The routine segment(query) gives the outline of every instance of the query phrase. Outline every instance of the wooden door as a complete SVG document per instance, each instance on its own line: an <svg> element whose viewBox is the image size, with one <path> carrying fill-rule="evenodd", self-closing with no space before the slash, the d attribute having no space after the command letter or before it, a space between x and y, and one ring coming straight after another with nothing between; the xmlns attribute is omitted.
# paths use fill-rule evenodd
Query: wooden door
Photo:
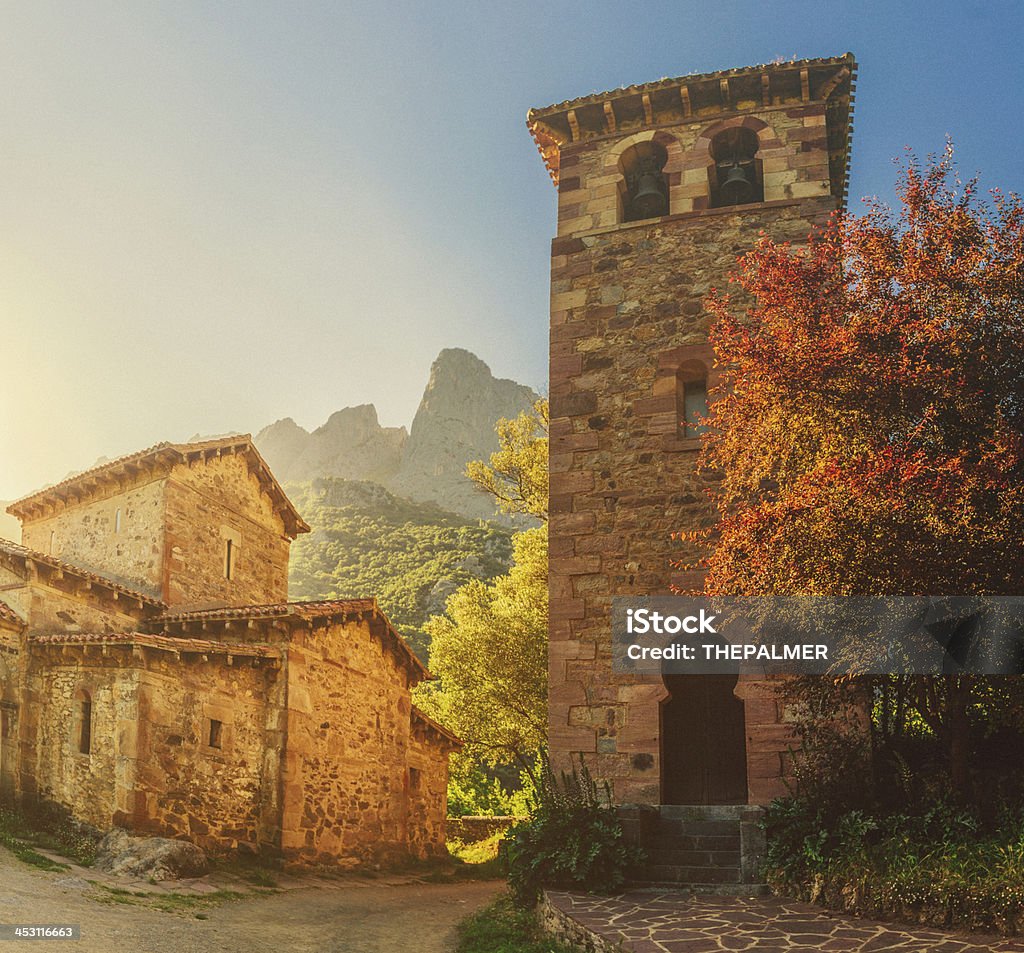
<svg viewBox="0 0 1024 953"><path fill-rule="evenodd" d="M663 680L671 695L661 707L662 804L731 804L747 802L747 784L744 704L734 695L737 675L666 675Z"/></svg>

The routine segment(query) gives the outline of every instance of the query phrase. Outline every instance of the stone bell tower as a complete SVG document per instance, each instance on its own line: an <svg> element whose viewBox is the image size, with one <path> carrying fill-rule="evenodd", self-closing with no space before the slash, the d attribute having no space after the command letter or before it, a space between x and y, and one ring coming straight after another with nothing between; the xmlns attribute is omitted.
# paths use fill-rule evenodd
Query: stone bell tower
<svg viewBox="0 0 1024 953"><path fill-rule="evenodd" d="M611 671L611 597L668 594L671 586L700 591L700 576L673 572L669 561L689 555L669 534L713 521L695 464L709 393L713 400L716 375L703 300L712 288L724 288L739 256L763 233L777 240L800 242L845 202L855 62L849 54L667 79L530 110L527 124L558 190L557 234L552 243L550 353L550 751L556 768L581 755L596 777L610 781L618 804L763 804L783 792L789 732L770 684L709 676L625 676Z"/></svg>

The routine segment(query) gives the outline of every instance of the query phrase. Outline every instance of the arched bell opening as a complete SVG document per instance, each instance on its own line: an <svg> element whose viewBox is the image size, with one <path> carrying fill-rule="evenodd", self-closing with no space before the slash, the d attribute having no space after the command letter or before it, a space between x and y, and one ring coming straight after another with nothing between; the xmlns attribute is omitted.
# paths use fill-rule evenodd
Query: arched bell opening
<svg viewBox="0 0 1024 953"><path fill-rule="evenodd" d="M668 161L667 151L661 144L653 141L636 143L623 153L619 161L619 169L622 176L620 183L620 222L636 221L664 216L670 213L669 192L667 177L663 171Z"/></svg>
<svg viewBox="0 0 1024 953"><path fill-rule="evenodd" d="M746 127L731 127L721 131L711 139L711 152L712 162L708 169L711 207L724 207L764 202L764 189L762 164L757 155L759 144L758 135Z"/></svg>
<svg viewBox="0 0 1024 953"><path fill-rule="evenodd" d="M744 702L734 694L738 675L671 674L662 677L670 695L661 704L661 803L694 805L743 804L748 801L745 717Z"/></svg>

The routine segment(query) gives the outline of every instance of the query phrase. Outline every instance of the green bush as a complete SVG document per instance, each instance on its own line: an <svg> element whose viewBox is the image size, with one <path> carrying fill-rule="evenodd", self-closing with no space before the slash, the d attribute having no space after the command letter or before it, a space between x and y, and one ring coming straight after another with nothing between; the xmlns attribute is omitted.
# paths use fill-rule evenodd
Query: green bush
<svg viewBox="0 0 1024 953"><path fill-rule="evenodd" d="M458 944L456 953L574 953L573 949L546 935L538 923L534 912L516 909L507 897L501 897L496 901L460 923L458 930Z"/></svg>
<svg viewBox="0 0 1024 953"><path fill-rule="evenodd" d="M1012 935L1024 931L1024 816L1006 810L998 821L986 825L971 812L951 802L941 801L915 814L874 815L858 809L838 814L807 798L791 798L774 801L766 813L767 850L765 875L776 889L836 909L871 917L900 919L946 927L991 931Z"/></svg>
<svg viewBox="0 0 1024 953"><path fill-rule="evenodd" d="M520 906L535 903L544 885L600 892L612 892L624 883L627 869L640 863L643 858L641 850L627 843L606 786L603 800L585 764L556 780L548 762L544 760L528 819L513 826L503 839L502 850L507 866L509 887L515 900Z"/></svg>

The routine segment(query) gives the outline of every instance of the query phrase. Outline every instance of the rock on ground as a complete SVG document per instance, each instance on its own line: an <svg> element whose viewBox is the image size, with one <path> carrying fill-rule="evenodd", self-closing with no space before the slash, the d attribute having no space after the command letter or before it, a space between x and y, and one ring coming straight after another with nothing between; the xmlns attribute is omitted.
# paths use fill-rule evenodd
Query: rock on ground
<svg viewBox="0 0 1024 953"><path fill-rule="evenodd" d="M208 863L205 853L191 842L155 837L135 837L123 830L113 829L99 843L95 867L118 876L159 881L201 876L208 872Z"/></svg>

